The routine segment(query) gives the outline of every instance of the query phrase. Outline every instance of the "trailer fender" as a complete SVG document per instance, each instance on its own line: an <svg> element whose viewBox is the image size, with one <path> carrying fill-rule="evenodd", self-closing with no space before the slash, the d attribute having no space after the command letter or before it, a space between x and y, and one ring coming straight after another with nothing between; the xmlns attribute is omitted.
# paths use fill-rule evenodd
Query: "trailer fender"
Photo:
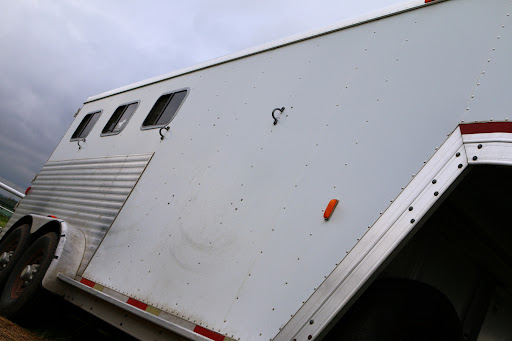
<svg viewBox="0 0 512 341"><path fill-rule="evenodd" d="M63 295L64 293L63 289L65 285L57 279L57 275L61 273L69 277L74 278L82 260L85 249L85 236L83 232L69 224L65 221L54 217L48 217L31 214L32 224L30 232L34 237L49 230L53 230L58 233L59 241L55 253L54 258L47 271L43 279L42 284L44 288L56 294Z"/></svg>

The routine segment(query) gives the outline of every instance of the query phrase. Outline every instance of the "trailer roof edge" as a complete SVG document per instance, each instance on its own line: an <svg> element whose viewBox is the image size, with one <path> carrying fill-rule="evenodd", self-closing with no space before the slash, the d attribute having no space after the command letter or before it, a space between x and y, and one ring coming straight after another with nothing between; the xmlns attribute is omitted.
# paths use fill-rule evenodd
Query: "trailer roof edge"
<svg viewBox="0 0 512 341"><path fill-rule="evenodd" d="M157 76L89 97L84 104L125 92L194 72L204 69L261 53L310 39L374 21L384 18L438 3L443 2L448 0L410 0L399 4L391 6L353 18L340 21L323 27L319 29L297 34L263 44L213 59L188 67L183 68L173 72Z"/></svg>

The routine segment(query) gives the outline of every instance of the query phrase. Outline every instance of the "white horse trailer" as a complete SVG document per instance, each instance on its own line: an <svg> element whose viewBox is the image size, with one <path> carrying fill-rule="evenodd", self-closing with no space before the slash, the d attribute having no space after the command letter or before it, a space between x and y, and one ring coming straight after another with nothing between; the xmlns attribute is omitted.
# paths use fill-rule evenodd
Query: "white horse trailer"
<svg viewBox="0 0 512 341"><path fill-rule="evenodd" d="M88 98L9 222L0 247L1 312L8 317L25 312L41 286L142 340L190 339L195 340L505 340L512 339L512 234L508 218L512 188L512 94L512 0L453 0L432 2L414 1L389 11L239 53Z"/></svg>

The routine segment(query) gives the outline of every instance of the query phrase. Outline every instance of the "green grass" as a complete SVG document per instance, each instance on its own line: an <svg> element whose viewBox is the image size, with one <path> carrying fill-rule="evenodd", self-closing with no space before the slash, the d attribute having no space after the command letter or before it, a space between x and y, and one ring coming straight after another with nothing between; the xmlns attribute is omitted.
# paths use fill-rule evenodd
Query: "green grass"
<svg viewBox="0 0 512 341"><path fill-rule="evenodd" d="M0 228L3 228L7 223L9 219L9 218L1 214L0 215Z"/></svg>

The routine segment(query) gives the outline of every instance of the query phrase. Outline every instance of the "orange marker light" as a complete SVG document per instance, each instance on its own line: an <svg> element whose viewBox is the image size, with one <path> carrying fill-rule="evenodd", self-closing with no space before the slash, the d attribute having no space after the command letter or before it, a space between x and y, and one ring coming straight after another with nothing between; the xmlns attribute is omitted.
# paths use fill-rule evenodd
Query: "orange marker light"
<svg viewBox="0 0 512 341"><path fill-rule="evenodd" d="M338 204L339 200L335 199L332 199L327 206L327 207L324 212L324 218L327 222L330 219L335 209Z"/></svg>

